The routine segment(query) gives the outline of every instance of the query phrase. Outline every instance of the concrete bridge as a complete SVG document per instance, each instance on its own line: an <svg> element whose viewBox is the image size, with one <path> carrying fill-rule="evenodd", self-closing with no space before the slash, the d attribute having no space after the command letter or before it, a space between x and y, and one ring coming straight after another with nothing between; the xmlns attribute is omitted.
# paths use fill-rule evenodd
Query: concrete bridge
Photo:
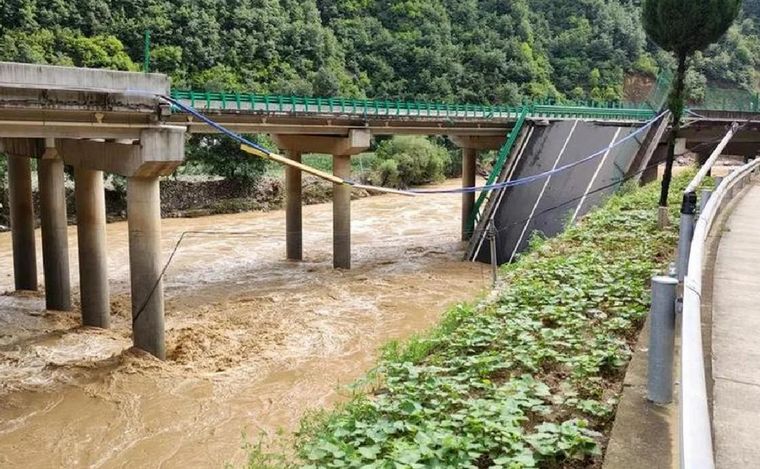
<svg viewBox="0 0 760 469"><path fill-rule="evenodd" d="M168 78L160 75L20 64L0 63L0 142L8 160L15 285L17 290L37 290L37 281L30 162L33 157L38 160L46 306L52 310L71 310L63 164L74 167L82 318L85 325L108 328L110 312L105 231L104 172L127 176L132 310L135 346L163 359L165 355L163 288L161 278L159 177L170 174L183 162L185 134L214 132L212 128L183 114L173 113L171 106L155 98L166 95L198 108L224 126L243 133L269 133L290 158L299 162L303 153L333 154L335 176L350 177L350 157L368 149L373 135L415 134L448 136L463 150L463 187L475 187L476 156L478 151L499 150L506 161L524 149L531 130L556 123L567 123L575 129L579 122L598 127L637 128L654 115L651 110L640 108L535 105L515 107L265 96L224 93L172 92ZM350 186L334 185L333 202L334 267L351 268ZM287 259L303 259L300 170L286 169ZM645 166L656 154L667 129L663 124L650 129L623 171ZM731 122L731 116L719 115L695 120L690 127L695 139L707 139ZM473 229L470 221L476 205L474 192L462 195L462 236L468 239ZM746 144L757 145L753 133L747 133Z"/></svg>

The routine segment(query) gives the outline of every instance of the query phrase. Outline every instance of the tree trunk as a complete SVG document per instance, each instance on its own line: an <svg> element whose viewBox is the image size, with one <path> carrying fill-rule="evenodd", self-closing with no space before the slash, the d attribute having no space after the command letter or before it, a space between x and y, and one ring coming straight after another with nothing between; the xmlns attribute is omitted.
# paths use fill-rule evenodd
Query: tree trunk
<svg viewBox="0 0 760 469"><path fill-rule="evenodd" d="M666 166L661 188L661 194L659 204L662 208L668 206L668 198L672 175L673 165L675 157L675 147L679 132L684 106L684 96L686 65L686 54L679 54L678 61L678 67L675 86L669 99L669 107L671 112L672 126L672 131L669 139Z"/></svg>

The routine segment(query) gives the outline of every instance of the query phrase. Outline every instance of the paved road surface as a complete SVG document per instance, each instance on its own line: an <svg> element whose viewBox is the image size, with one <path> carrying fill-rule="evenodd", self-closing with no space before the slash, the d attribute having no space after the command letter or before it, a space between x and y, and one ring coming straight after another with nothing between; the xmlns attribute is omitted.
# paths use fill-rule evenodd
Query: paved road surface
<svg viewBox="0 0 760 469"><path fill-rule="evenodd" d="M713 405L716 460L718 469L760 467L760 350L760 181L756 181L738 202L725 227L718 249L714 280L713 317L713 358L714 400Z"/></svg>

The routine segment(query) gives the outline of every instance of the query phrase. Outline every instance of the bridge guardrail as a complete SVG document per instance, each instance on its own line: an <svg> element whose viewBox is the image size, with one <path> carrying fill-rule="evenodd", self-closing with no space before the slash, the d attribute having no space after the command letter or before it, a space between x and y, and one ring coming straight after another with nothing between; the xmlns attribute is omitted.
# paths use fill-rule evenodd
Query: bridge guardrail
<svg viewBox="0 0 760 469"><path fill-rule="evenodd" d="M702 202L703 209L690 234L688 229L681 237L691 237L690 246L683 287L681 337L681 364L679 425L680 445L680 468L685 469L714 469L714 459L711 422L709 409L702 338L701 315L701 301L704 253L708 236L713 225L720 214L722 209L760 168L760 159L756 159L724 178L712 194L705 190L702 195L709 200ZM700 173L689 187L691 201L696 201L695 190L704 174Z"/></svg>
<svg viewBox="0 0 760 469"><path fill-rule="evenodd" d="M189 103L192 107L204 110L277 112L282 113L337 113L359 115L367 117L399 117L517 119L525 107L529 109L528 117L599 119L635 121L644 121L654 116L655 112L644 104L640 106L615 103L583 103L557 104L546 102L534 102L523 106L456 104L429 102L413 102L343 98L318 98L291 96L179 90L172 90L171 98Z"/></svg>
<svg viewBox="0 0 760 469"><path fill-rule="evenodd" d="M509 133L506 141L498 153L492 169L486 183L486 187L494 184L501 173L508 160L514 146L521 132L530 109L526 107L521 112L514 126ZM491 195L491 191L482 191L479 195L473 207L473 210L468 220L468 233L474 233L475 229L481 220L483 206L486 201Z"/></svg>

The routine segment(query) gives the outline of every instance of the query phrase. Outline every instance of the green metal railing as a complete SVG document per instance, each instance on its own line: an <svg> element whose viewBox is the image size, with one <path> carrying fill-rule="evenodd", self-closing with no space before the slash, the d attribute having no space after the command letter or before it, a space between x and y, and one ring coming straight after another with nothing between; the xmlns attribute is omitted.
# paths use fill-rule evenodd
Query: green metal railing
<svg viewBox="0 0 760 469"><path fill-rule="evenodd" d="M514 126L510 132L506 141L499 151L491 172L487 180L486 185L490 186L496 182L504 167L521 132L530 110L530 107L524 107L521 112ZM483 205L491 192L483 191L479 196L474 205L473 210L468 220L467 232L473 233L475 228L479 223L482 216Z"/></svg>
<svg viewBox="0 0 760 469"><path fill-rule="evenodd" d="M517 119L524 108L529 108L528 117L542 117L587 118L634 121L647 120L654 116L654 112L646 104L638 105L625 105L613 103L582 103L556 104L544 101L532 103L521 106L461 104L430 102L407 102L387 100L373 100L342 98L321 98L243 93L173 90L171 94L172 98L186 102L191 106L203 110L255 111L271 113L317 114L336 113L358 115L369 117L405 117L446 118Z"/></svg>

